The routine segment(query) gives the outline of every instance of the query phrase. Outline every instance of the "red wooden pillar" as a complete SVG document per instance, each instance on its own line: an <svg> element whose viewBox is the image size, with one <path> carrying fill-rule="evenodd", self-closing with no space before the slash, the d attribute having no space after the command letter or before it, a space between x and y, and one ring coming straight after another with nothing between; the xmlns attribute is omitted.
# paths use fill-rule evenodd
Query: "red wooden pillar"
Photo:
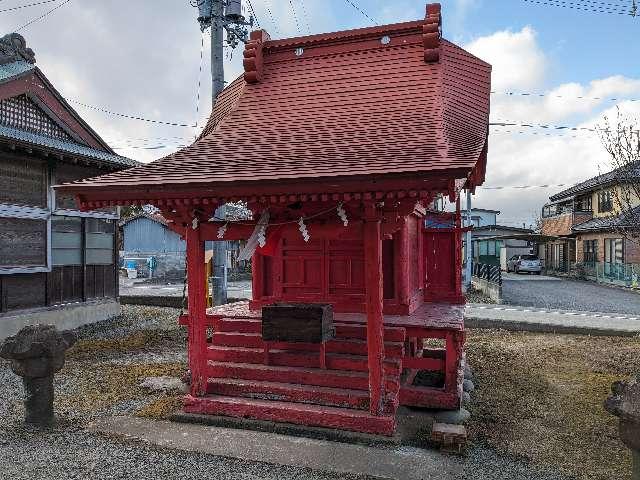
<svg viewBox="0 0 640 480"><path fill-rule="evenodd" d="M206 372L207 360L206 355L207 351L206 322L205 262L204 255L204 244L200 239L199 230L188 227L186 231L187 274L188 284L188 311L189 315L188 346L189 367L191 372L191 395L195 397L202 396L206 393L207 376Z"/></svg>
<svg viewBox="0 0 640 480"><path fill-rule="evenodd" d="M383 411L384 384L383 369L384 352L383 299L382 264L381 219L374 204L365 205L364 243L366 298L367 334L370 402L370 412L375 415L381 415Z"/></svg>
<svg viewBox="0 0 640 480"><path fill-rule="evenodd" d="M464 302L464 299L462 291L462 235L461 228L462 224L461 219L461 202L459 193L456 203L455 232L453 236L454 246L454 255L455 287L456 301L460 302Z"/></svg>
<svg viewBox="0 0 640 480"><path fill-rule="evenodd" d="M406 218L402 220L402 224L398 233L399 250L398 269L398 294L399 304L410 306L410 281L409 277L410 273L409 244L409 222Z"/></svg>

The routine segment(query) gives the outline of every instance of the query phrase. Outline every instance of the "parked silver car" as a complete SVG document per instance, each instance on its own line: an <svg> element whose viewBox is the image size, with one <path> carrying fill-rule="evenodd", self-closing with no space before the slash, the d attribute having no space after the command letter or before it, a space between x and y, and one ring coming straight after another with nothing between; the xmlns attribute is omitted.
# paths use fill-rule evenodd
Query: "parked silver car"
<svg viewBox="0 0 640 480"><path fill-rule="evenodd" d="M518 273L522 272L533 273L540 275L542 271L542 262L537 256L533 255L514 255L507 263L507 273L512 271L518 274Z"/></svg>

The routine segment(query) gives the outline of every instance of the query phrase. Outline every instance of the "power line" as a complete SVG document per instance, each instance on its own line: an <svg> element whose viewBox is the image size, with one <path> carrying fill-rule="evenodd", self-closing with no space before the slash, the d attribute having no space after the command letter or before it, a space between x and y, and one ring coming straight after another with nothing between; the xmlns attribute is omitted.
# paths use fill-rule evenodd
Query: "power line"
<svg viewBox="0 0 640 480"><path fill-rule="evenodd" d="M521 189L540 188L544 188L546 189L551 188L564 187L569 186L574 184L545 184L541 185L528 185L506 186L484 186L478 187L485 190L493 190L514 189Z"/></svg>
<svg viewBox="0 0 640 480"><path fill-rule="evenodd" d="M538 136L556 137L575 138L580 138L576 135L556 134L527 131L511 130L494 130L493 133L506 134L522 134Z"/></svg>
<svg viewBox="0 0 640 480"><path fill-rule="evenodd" d="M50 3L57 1L58 0L45 0L39 2L21 5L13 7L0 10L0 13L6 12L13 11L29 7Z"/></svg>
<svg viewBox="0 0 640 480"><path fill-rule="evenodd" d="M572 99L592 101L610 101L614 102L623 101L638 102L640 99L632 98L600 97L591 97L576 95L577 96L564 95L560 95L548 93L532 92L512 92L508 91L504 92L496 91L491 91L491 94L498 95L532 97L545 97L563 99Z"/></svg>
<svg viewBox="0 0 640 480"><path fill-rule="evenodd" d="M16 29L14 29L14 32L18 32L31 25L32 24L37 22L45 18L56 10L60 8L70 2L72 0L64 0L63 2L46 12L44 14L39 17L33 19L28 22L20 27Z"/></svg>
<svg viewBox="0 0 640 480"><path fill-rule="evenodd" d="M124 114L122 113L116 112L100 107L83 103L77 100L70 99L66 98L67 101L81 106L90 109L102 112L108 114L124 118L152 123L178 127L196 127L196 125L183 123L173 122L151 119L135 115Z"/></svg>
<svg viewBox="0 0 640 480"><path fill-rule="evenodd" d="M570 2L562 0L523 0L524 2L537 4L543 6L551 6L571 9L593 13L600 13L631 16L635 17L637 13L633 6L623 11L615 9L611 7L603 6L587 5L574 2ZM619 6L624 8L623 4Z"/></svg>
<svg viewBox="0 0 640 480"><path fill-rule="evenodd" d="M583 127L569 126L548 124L544 124L524 123L514 121L506 120L508 121L497 122L493 122L489 123L490 126L501 127L513 127L534 128L538 128L556 130L581 131L597 132L598 128Z"/></svg>
<svg viewBox="0 0 640 480"><path fill-rule="evenodd" d="M369 20L375 25L377 25L380 23L375 20L353 1L351 0L344 0Z"/></svg>
<svg viewBox="0 0 640 480"><path fill-rule="evenodd" d="M271 9L270 4L271 6L270 0L265 0L265 7L272 23L274 26L276 34L280 34L280 30Z"/></svg>
<svg viewBox="0 0 640 480"><path fill-rule="evenodd" d="M256 22L257 25L260 29L260 23L258 18L255 12L255 10L252 4L251 0L247 0L249 7L251 13Z"/></svg>
<svg viewBox="0 0 640 480"><path fill-rule="evenodd" d="M201 37L201 45L200 54L199 69L197 85L196 102L196 119L195 123L194 128L197 128L199 119L200 104L202 75L204 59L204 44L205 34L206 33L202 32ZM197 138L197 134L195 134L194 137Z"/></svg>
<svg viewBox="0 0 640 480"><path fill-rule="evenodd" d="M311 29L308 12L307 11L304 0L299 0L303 13L303 17L304 17L308 33L311 34L312 30Z"/></svg>
<svg viewBox="0 0 640 480"><path fill-rule="evenodd" d="M301 33L302 33L300 26L300 25L296 11L294 4L292 0L289 0L290 5L292 10L298 32Z"/></svg>

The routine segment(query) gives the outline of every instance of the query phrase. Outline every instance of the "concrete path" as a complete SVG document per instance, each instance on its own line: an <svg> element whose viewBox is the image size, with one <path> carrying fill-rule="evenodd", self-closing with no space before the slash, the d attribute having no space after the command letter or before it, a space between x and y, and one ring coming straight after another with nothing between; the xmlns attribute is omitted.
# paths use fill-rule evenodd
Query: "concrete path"
<svg viewBox="0 0 640 480"><path fill-rule="evenodd" d="M444 480L461 478L463 466L459 459L432 451L408 447L371 447L269 433L192 424L187 424L130 417L112 417L98 420L90 425L89 430L98 433L120 436L153 444L162 447L272 464L308 468L315 470L343 474L357 474L383 478L403 480Z"/></svg>
<svg viewBox="0 0 640 480"><path fill-rule="evenodd" d="M465 325L469 328L500 328L517 331L552 332L597 335L629 336L640 335L640 310L637 314L631 315L612 313L586 312L572 310L542 309L503 305L475 304L468 304L465 311Z"/></svg>

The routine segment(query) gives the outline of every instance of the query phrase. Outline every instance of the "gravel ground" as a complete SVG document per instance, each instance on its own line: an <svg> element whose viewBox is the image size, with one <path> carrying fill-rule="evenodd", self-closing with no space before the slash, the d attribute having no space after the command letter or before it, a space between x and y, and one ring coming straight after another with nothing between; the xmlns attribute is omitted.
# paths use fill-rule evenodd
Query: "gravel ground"
<svg viewBox="0 0 640 480"><path fill-rule="evenodd" d="M562 309L609 313L636 314L640 313L640 293L629 291L619 288L604 286L596 283L569 279L553 280L510 280L506 275L503 279L503 303L520 306L551 309Z"/></svg>
<svg viewBox="0 0 640 480"><path fill-rule="evenodd" d="M140 380L128 371L139 367L148 374L153 369L169 368L180 371L185 360L183 330L176 325L177 310L126 305L121 316L110 321L81 328L79 332L80 342L70 357L65 368L56 378L56 410L59 415L59 424L47 432L38 432L22 426L22 388L20 379L11 373L8 362L0 361L0 480L117 479L199 479L207 478L236 479L363 479L367 477L338 475L304 469L285 467L172 450L87 433L84 428L91 420L101 416L134 415L141 408L158 399L157 395L142 394L136 387ZM470 480L573 480L556 472L544 470L513 457L500 455L481 445L472 446L466 458L450 457L450 462L460 464L465 473L462 478ZM137 342L141 340L145 342L140 348ZM459 480L444 477L440 480Z"/></svg>

